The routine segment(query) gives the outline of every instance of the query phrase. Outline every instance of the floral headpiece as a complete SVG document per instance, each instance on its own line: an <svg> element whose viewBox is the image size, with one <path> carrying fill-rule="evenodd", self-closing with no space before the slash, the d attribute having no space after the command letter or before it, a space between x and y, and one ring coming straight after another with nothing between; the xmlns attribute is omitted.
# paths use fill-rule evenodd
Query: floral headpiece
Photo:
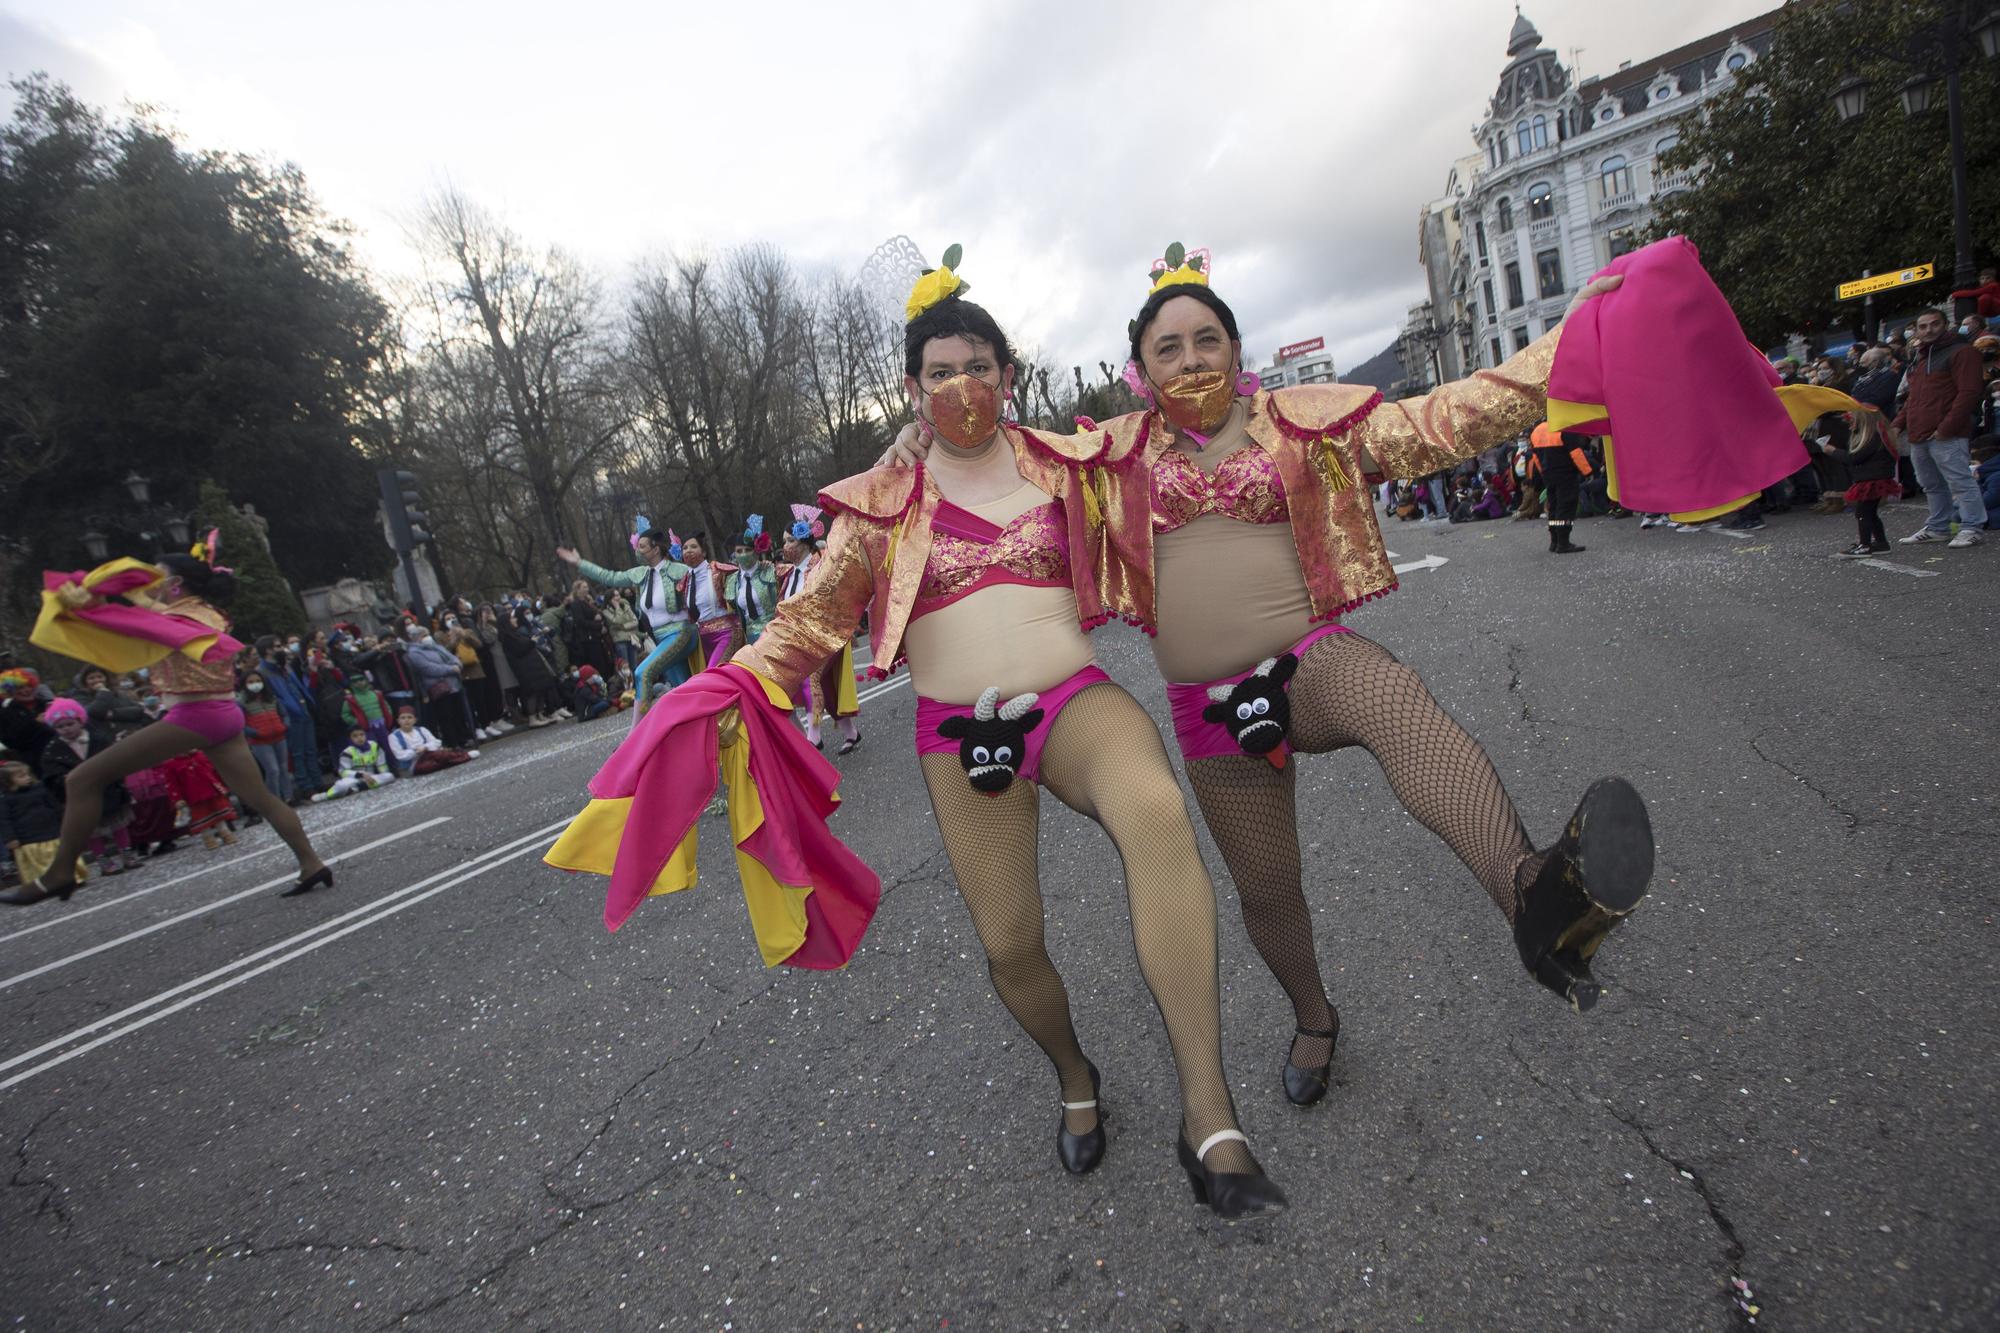
<svg viewBox="0 0 2000 1333"><path fill-rule="evenodd" d="M218 528L211 528L205 537L195 543L190 549L190 556L208 565L217 572L234 573L231 569L219 563L220 534Z"/></svg>
<svg viewBox="0 0 2000 1333"><path fill-rule="evenodd" d="M796 541L815 540L824 536L825 528L821 510L813 506L795 503L790 506L794 521L788 531L791 538Z"/></svg>
<svg viewBox="0 0 2000 1333"><path fill-rule="evenodd" d="M1149 271L1151 282L1150 290L1156 292L1167 287L1184 284L1209 286L1211 275L1211 253L1206 247L1189 253L1181 242L1177 241L1168 246L1163 258L1154 260Z"/></svg>
<svg viewBox="0 0 2000 1333"><path fill-rule="evenodd" d="M683 552L683 543L677 534L669 527L668 532L668 550L670 559L677 562L681 560Z"/></svg>
<svg viewBox="0 0 2000 1333"><path fill-rule="evenodd" d="M906 302L906 322L912 322L928 310L950 297L969 291L969 284L960 279L954 271L962 259L962 246L955 243L946 248L939 269L926 269L913 286Z"/></svg>
<svg viewBox="0 0 2000 1333"><path fill-rule="evenodd" d="M652 529L652 523L648 517L642 513L635 515L632 531L628 541L636 553L639 538Z"/></svg>
<svg viewBox="0 0 2000 1333"><path fill-rule="evenodd" d="M745 542L760 555L768 552L772 544L771 535L764 530L765 521L763 515L753 514L747 520L744 535Z"/></svg>

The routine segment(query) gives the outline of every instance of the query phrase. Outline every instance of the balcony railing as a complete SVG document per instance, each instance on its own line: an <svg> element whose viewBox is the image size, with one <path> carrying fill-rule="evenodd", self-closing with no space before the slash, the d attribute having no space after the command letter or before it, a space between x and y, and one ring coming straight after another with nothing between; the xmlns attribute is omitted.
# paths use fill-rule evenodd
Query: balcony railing
<svg viewBox="0 0 2000 1333"><path fill-rule="evenodd" d="M1654 176L1655 193L1660 193L1689 188L1693 183L1693 174L1690 170L1681 172L1659 173Z"/></svg>
<svg viewBox="0 0 2000 1333"><path fill-rule="evenodd" d="M1632 206L1636 201L1636 191L1631 188L1612 194L1605 195L1599 202L1598 211L1600 215L1607 213L1619 208Z"/></svg>
<svg viewBox="0 0 2000 1333"><path fill-rule="evenodd" d="M1533 221L1529 227L1529 238L1531 243L1538 244L1557 239L1560 233L1559 218L1552 217Z"/></svg>

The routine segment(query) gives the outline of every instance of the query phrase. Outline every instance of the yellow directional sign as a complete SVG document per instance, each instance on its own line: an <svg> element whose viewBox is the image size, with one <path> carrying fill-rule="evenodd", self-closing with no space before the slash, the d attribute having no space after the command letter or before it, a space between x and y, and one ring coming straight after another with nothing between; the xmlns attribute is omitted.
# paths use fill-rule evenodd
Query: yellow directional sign
<svg viewBox="0 0 2000 1333"><path fill-rule="evenodd" d="M1901 270L1875 275L1841 284L1837 288L1837 300L1846 300L1864 296L1875 292L1926 281L1934 275L1935 265L1926 263Z"/></svg>

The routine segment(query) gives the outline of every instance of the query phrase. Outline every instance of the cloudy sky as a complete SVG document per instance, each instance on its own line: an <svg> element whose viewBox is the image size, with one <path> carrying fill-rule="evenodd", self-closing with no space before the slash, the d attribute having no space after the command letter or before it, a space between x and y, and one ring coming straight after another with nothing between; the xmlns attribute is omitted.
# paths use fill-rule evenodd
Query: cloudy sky
<svg viewBox="0 0 2000 1333"><path fill-rule="evenodd" d="M702 4L347 2L337 6L166 0L0 0L0 65L12 76L43 69L100 106L153 105L195 145L251 151L298 162L330 211L357 224L367 264L386 275L412 270L404 223L425 193L449 180L534 239L562 244L602 271L614 293L637 259L667 251L775 242L806 270L855 270L882 240L906 233L931 257L962 241L964 275L1015 337L1066 364L1122 357L1123 327L1143 297L1146 266L1174 239L1214 250L1217 289L1234 304L1256 363L1282 343L1324 335L1343 368L1379 351L1424 291L1415 238L1418 208L1437 195L1496 84L1515 7L1500 0L1421 0L1415 4L1038 0L966 6L726 0ZM1588 76L1645 59L1773 7L1776 0L1530 0L1525 9L1549 45Z"/></svg>

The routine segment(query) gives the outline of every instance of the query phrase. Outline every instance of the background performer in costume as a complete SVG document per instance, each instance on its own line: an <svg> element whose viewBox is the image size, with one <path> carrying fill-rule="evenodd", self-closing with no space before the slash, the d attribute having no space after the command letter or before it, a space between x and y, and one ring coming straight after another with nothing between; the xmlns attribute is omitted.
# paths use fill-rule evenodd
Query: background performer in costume
<svg viewBox="0 0 2000 1333"><path fill-rule="evenodd" d="M852 639L848 640L808 681L805 702L807 739L817 749L824 748L821 732L822 716L832 716L843 739L837 753L845 757L862 743L857 723L860 710L855 681ZM814 506L793 504L794 522L788 530L782 553L786 563L780 565L780 602L798 595L820 559L814 543L826 535L822 512Z"/></svg>
<svg viewBox="0 0 2000 1333"><path fill-rule="evenodd" d="M316 853L295 812L267 787L244 736L245 719L236 699L232 657L242 646L228 636L225 608L236 590L233 572L212 565L215 534L192 555L168 555L156 569L131 560L115 561L86 575L45 574L44 606L31 640L39 646L121 672L149 665L167 703L163 717L88 759L70 773L59 847L44 874L0 897L0 902L25 905L52 896L67 900L76 886L72 868L100 817L103 790L127 774L152 767L189 750L201 750L243 804L264 818L294 852L301 878L283 893L288 896L333 884L333 873Z"/></svg>

